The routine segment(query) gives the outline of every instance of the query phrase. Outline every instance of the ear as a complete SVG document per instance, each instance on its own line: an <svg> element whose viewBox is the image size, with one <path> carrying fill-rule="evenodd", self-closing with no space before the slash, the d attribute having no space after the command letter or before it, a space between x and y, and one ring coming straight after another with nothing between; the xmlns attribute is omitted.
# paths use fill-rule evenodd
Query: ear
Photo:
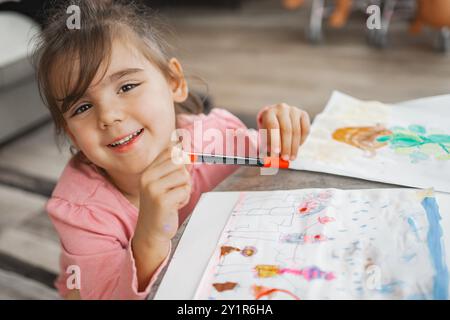
<svg viewBox="0 0 450 320"><path fill-rule="evenodd" d="M175 58L171 58L169 62L169 66L173 73L174 77L170 82L171 88L172 90L173 100L178 103L184 102L187 99L189 91L180 62Z"/></svg>

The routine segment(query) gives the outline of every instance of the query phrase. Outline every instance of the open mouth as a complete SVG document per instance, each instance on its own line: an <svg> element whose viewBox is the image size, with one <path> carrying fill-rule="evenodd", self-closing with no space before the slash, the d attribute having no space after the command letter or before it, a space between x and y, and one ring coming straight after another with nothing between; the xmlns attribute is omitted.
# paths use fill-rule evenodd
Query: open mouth
<svg viewBox="0 0 450 320"><path fill-rule="evenodd" d="M118 141L111 144L108 144L108 147L115 148L117 147L126 145L134 141L144 130L144 128L141 128L141 129Z"/></svg>

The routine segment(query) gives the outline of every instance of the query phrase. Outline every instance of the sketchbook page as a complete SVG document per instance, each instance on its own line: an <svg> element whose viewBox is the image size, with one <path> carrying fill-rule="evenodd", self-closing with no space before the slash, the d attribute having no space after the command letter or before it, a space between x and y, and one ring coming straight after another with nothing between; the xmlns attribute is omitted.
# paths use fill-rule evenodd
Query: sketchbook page
<svg viewBox="0 0 450 320"><path fill-rule="evenodd" d="M213 192L203 194L195 208L185 229L156 294L154 299L163 300L185 300L192 299L198 284L208 263L230 214L239 197L239 192L227 192L225 193Z"/></svg>
<svg viewBox="0 0 450 320"><path fill-rule="evenodd" d="M434 113L439 115L443 117L448 117L450 120L450 94L442 95L422 98L403 102L396 104L410 108L417 108L421 111L425 111Z"/></svg>
<svg viewBox="0 0 450 320"><path fill-rule="evenodd" d="M431 191L404 189L354 190L320 189L243 193L231 214L195 295L195 299L448 299L448 274L439 209Z"/></svg>
<svg viewBox="0 0 450 320"><path fill-rule="evenodd" d="M431 188L444 192L450 192L450 118L415 108L409 108L405 106L392 106L376 102L364 102L339 92L334 92L323 113L317 116L312 126L310 135L304 144L300 149L298 158L290 164L290 168L329 173L400 185L422 188Z"/></svg>

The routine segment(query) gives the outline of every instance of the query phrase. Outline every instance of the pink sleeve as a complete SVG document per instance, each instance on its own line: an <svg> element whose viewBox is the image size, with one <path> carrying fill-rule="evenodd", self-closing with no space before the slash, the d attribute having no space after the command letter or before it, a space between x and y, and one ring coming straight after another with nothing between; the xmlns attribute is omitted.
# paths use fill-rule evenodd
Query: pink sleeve
<svg viewBox="0 0 450 320"><path fill-rule="evenodd" d="M179 118L178 124L190 134L193 138L190 142L190 146L183 145L183 148L192 152L198 152L224 154L233 154L243 156L257 156L258 140L258 134L256 130L247 128L243 122L231 113L223 109L214 108L208 115L200 115L194 116L190 115ZM188 204L180 210L180 224L191 213L198 201L202 193L210 191L234 171L238 169L238 166L230 165L193 164L189 166L192 182L191 198ZM215 129L215 132L221 132L223 140L220 147L220 143L212 147L211 138L212 134L207 134L211 129ZM241 137L241 141L245 140L246 150L238 150L237 145L238 137ZM257 122L260 123L260 114L258 114ZM235 136L231 138L230 132L234 132ZM229 147L234 145L234 149Z"/></svg>
<svg viewBox="0 0 450 320"><path fill-rule="evenodd" d="M148 295L160 272L167 263L170 254L170 250L166 258L155 272L144 291L138 291L138 283L135 262L131 247L131 240L127 241L118 222L107 210L100 208L91 208L70 203L63 199L51 198L47 204L47 210L59 234L62 248L60 263L61 273L56 283L57 288L63 297L77 284L82 299L145 299ZM78 284L67 270L72 270L75 266L79 271L79 281Z"/></svg>

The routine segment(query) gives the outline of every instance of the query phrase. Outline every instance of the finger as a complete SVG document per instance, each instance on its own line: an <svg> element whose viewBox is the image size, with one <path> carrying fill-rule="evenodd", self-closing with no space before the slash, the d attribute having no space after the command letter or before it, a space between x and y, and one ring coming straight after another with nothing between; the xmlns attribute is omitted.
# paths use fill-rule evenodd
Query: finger
<svg viewBox="0 0 450 320"><path fill-rule="evenodd" d="M300 110L294 108L290 114L291 118L292 128L292 136L291 155L290 160L294 160L297 156L299 146L301 142L301 136L302 138L301 129L301 114Z"/></svg>
<svg viewBox="0 0 450 320"><path fill-rule="evenodd" d="M180 186L172 189L167 193L166 198L167 203L171 206L171 205L176 204L178 208L178 209L185 206L189 201L190 199L190 186L184 185L185 186Z"/></svg>
<svg viewBox="0 0 450 320"><path fill-rule="evenodd" d="M149 183L150 182L158 180L171 173L178 170L180 170L185 166L182 164L177 164L172 162L171 157L169 157L164 160L166 161L162 161L158 165L150 167L141 175L141 185L145 185Z"/></svg>
<svg viewBox="0 0 450 320"><path fill-rule="evenodd" d="M188 204L190 200L190 196L192 191L192 187L191 184L184 186L179 188L186 188L186 195L184 200L179 203L179 209L182 208Z"/></svg>
<svg viewBox="0 0 450 320"><path fill-rule="evenodd" d="M310 120L308 112L302 111L301 118L301 142L300 144L302 145L308 136L310 132Z"/></svg>
<svg viewBox="0 0 450 320"><path fill-rule="evenodd" d="M267 110L267 115L264 119L264 126L268 131L269 140L268 143L271 156L278 155L279 155L281 149L280 146L280 133L278 120L276 115L274 111L270 110L268 112Z"/></svg>
<svg viewBox="0 0 450 320"><path fill-rule="evenodd" d="M184 169L180 169L172 172L160 178L160 179L157 183L158 188L161 188L161 190L166 191L170 190L170 189L185 185L190 184L190 176L188 172Z"/></svg>
<svg viewBox="0 0 450 320"><path fill-rule="evenodd" d="M280 127L281 137L281 155L284 160L289 160L291 154L292 136L292 127L290 115L290 107L286 105L282 105L279 109L277 116Z"/></svg>
<svg viewBox="0 0 450 320"><path fill-rule="evenodd" d="M161 179L170 174L176 171L182 170L186 170L187 171L184 164L176 163L175 163L169 158L170 159L166 159L166 161L159 164L158 166L154 167L152 171L158 179Z"/></svg>

